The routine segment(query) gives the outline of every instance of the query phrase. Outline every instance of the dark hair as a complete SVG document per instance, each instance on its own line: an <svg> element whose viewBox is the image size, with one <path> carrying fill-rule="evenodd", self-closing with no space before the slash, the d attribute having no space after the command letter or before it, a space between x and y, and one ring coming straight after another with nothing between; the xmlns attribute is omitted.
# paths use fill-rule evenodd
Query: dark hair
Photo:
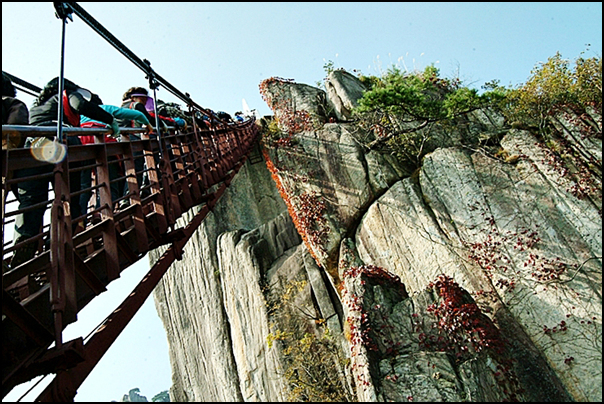
<svg viewBox="0 0 604 404"><path fill-rule="evenodd" d="M55 77L47 83L47 84L40 93L38 97L33 104L34 106L38 106L43 104L49 99L58 93L59 85L59 78ZM64 77L64 89L70 91L74 91L80 88L79 86Z"/></svg>
<svg viewBox="0 0 604 404"><path fill-rule="evenodd" d="M7 96L15 98L16 96L16 90L9 77L3 72L2 75L3 82L2 93L3 96Z"/></svg>
<svg viewBox="0 0 604 404"><path fill-rule="evenodd" d="M132 94L144 94L148 95L148 90L142 87L130 87L124 94L121 101L125 101L130 99Z"/></svg>

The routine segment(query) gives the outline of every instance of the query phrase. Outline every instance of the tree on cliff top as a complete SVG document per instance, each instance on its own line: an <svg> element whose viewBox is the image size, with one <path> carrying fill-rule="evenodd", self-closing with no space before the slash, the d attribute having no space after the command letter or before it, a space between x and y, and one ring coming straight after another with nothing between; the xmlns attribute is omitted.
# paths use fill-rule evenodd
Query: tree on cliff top
<svg viewBox="0 0 604 404"><path fill-rule="evenodd" d="M460 119L470 112L480 108L488 107L502 102L506 94L499 87L480 95L477 90L463 86L459 79L441 79L439 69L430 65L422 72L405 73L393 65L382 77L360 76L360 81L370 88L358 102L358 106L352 112L360 127L376 136L364 144L369 149L385 149L398 156L402 162L418 168L424 155L442 146L438 137L434 136L433 129L457 126Z"/></svg>
<svg viewBox="0 0 604 404"><path fill-rule="evenodd" d="M433 136L432 128L446 128L458 125L468 113L477 109L488 108L504 115L507 122L537 128L542 135L548 131L549 117L567 109L581 115L591 108L601 116L602 104L602 64L601 57L586 58L578 57L572 69L569 61L557 54L535 67L526 83L514 88L501 87L496 79L482 86L485 91L481 94L476 90L464 86L458 78L450 79L441 79L439 69L429 65L423 72L404 72L394 66L390 68L380 77L362 75L358 77L369 89L358 102L353 114L362 128L372 133L375 137L366 141L365 146L370 149L382 148L396 155L404 162L419 167L423 156L441 146L438 137ZM601 137L601 123L593 122L588 129L588 136Z"/></svg>

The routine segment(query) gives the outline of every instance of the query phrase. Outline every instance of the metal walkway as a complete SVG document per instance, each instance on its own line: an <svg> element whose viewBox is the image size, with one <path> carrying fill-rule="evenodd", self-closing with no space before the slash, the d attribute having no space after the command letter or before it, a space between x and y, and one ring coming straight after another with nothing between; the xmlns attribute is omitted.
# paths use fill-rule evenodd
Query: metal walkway
<svg viewBox="0 0 604 404"><path fill-rule="evenodd" d="M69 147L66 159L53 167L55 197L45 205L50 211L50 223L34 238L15 244L9 241L3 247L3 262L9 265L15 250L29 243L37 243L35 258L3 273L2 320L2 388L4 396L16 385L40 375L67 369L60 377L74 377L78 386L146 299L173 261L180 258L183 246L223 193L244 162L259 133L253 120L227 129L181 133L174 131L158 140L147 139L129 142L105 143L103 131L95 129L64 129L68 135L96 133L96 144ZM84 346L82 339L63 343L61 333L65 326L77 320L77 313L125 269L145 256L147 252L165 244L168 249L133 293L96 334ZM79 218L69 217L69 164L94 159L97 182L91 189L99 194L100 206ZM114 210L109 189L109 165L122 161L130 194L125 208ZM2 150L2 162L8 162L12 170L42 165L27 149ZM143 151L150 182L148 186L149 196L142 198L136 179L133 153ZM10 207L18 203L14 199L7 201L3 224L3 233L21 211ZM176 228L176 220L193 207L199 207L199 211L185 228ZM23 134L36 128L35 135L51 134L55 128L12 127L3 125L3 132L19 129ZM7 179L7 164L3 164L3 196L19 179ZM89 224L83 232L73 235L71 223L86 218ZM169 152L159 156L159 143ZM62 393L50 400L66 400ZM47 349L54 342L55 348Z"/></svg>
<svg viewBox="0 0 604 404"><path fill-rule="evenodd" d="M4 239L20 214L37 207L50 212L50 218L35 237L15 243L11 240L2 243L3 274L2 282L2 397L16 386L41 375L56 373L55 378L36 401L72 401L79 387L147 298L173 262L180 259L186 243L222 195L256 143L259 133L254 118L239 124L221 122L154 72L147 61L139 65L140 61L75 3L55 3L55 8L63 7L65 12L56 16L64 20L73 11L101 34L145 72L153 90L162 85L185 102L191 114L199 113L210 114L215 124L211 130L202 130L194 125L186 131L170 130L157 136L146 134L143 129L121 128L122 141L105 143L106 129L15 126L2 125L3 136L16 132L26 136L66 139L71 136L95 135L95 144L68 146L66 157L56 165L35 158L29 148L2 150L2 222ZM161 246L168 248L135 289L86 342L81 338L64 342L61 334L67 325L76 321L78 312L98 295L127 268L142 258L150 251ZM42 178L53 184L54 194L47 202L22 210L10 191L14 184ZM91 188L70 194L69 173L90 168L95 174ZM92 200L98 202L77 218L71 217L70 200L85 191L93 192ZM35 250L34 258L17 265L10 265L15 251L31 244ZM110 185L117 181L125 181L129 193L115 202L111 200ZM13 179L15 170L42 167L46 173L24 178ZM110 178L109 169L118 163L122 168L123 178ZM145 164L144 172L136 172L134 159L142 154ZM177 220L188 212L195 215L183 227L178 227ZM85 229L74 234L72 223L87 222ZM141 141L126 141L129 133L141 133ZM149 183L140 190L137 179L143 173Z"/></svg>

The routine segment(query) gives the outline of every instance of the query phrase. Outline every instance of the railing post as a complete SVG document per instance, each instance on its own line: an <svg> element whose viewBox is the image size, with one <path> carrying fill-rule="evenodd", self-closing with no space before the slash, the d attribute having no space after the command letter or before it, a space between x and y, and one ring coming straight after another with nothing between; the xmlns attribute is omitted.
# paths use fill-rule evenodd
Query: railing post
<svg viewBox="0 0 604 404"><path fill-rule="evenodd" d="M160 157L159 164L160 174L161 172L160 184L163 185L163 191L162 195L164 196L166 202L165 209L167 212L167 216L170 227L175 224L177 218L181 215L182 211L178 195L177 187L175 183L170 160L170 147L164 147L165 152ZM157 139L161 142L165 141L165 137L164 139Z"/></svg>
<svg viewBox="0 0 604 404"><path fill-rule="evenodd" d="M57 140L59 143L63 143L63 131L62 127L63 119L63 109L62 96L64 89L64 72L65 50L65 37L67 18L73 21L71 14L71 9L65 2L55 2L54 4L56 12L55 16L62 20L62 28L61 49L60 66L58 98L58 115L57 120L58 124L57 129Z"/></svg>
<svg viewBox="0 0 604 404"><path fill-rule="evenodd" d="M164 233L168 230L169 222L169 213L167 213L167 205L165 201L166 196L161 194L160 171L162 156L158 156L156 161L153 144L155 139L150 139L149 133L143 133L141 136L142 141L138 141L142 148L145 165L151 193L154 196L152 202L153 206L153 210L157 213L157 217L160 228L159 229L160 233ZM157 142L160 143L157 149L161 148L161 139L157 138ZM143 202L142 197L141 195L141 202Z"/></svg>
<svg viewBox="0 0 604 404"><path fill-rule="evenodd" d="M189 111L192 118L193 129L194 131L195 141L197 145L197 152L199 161L199 165L201 168L201 176L203 188L204 188L202 192L206 193L209 187L209 183L207 177L206 166L207 158L205 152L200 130L197 126L195 116L195 111L191 104L189 107Z"/></svg>
<svg viewBox="0 0 604 404"><path fill-rule="evenodd" d="M209 187L210 187L219 182L222 175L219 165L216 161L220 159L220 157L215 140L216 134L216 130L212 127L208 132L208 136L204 137L203 142L208 146L204 149L207 153L206 156L207 164L209 172L211 177L210 180L212 180L208 183Z"/></svg>
<svg viewBox="0 0 604 404"><path fill-rule="evenodd" d="M137 246L139 254L146 252L148 245L147 233L145 227L145 212L141 203L140 190L138 183L135 162L135 158L134 145L140 145L140 141L133 142L131 141L120 142L122 149L124 168L126 179L124 186L128 188L129 196L127 200L127 204L134 206L134 210L133 214L134 218L134 225L138 245Z"/></svg>
<svg viewBox="0 0 604 404"><path fill-rule="evenodd" d="M95 149L101 151L96 153L96 163L100 165L96 169L96 173L95 177L98 184L103 184L96 191L99 195L99 201L101 221L107 221L103 227L102 236L106 259L106 270L108 279L115 279L119 277L120 267L115 225L113 213L113 204L111 192L111 180L109 172L109 160L104 133L95 134Z"/></svg>
<svg viewBox="0 0 604 404"><path fill-rule="evenodd" d="M188 168L185 159L188 155L189 146L186 142L187 136L181 133L177 130L171 131L167 139L170 145L171 157L174 157L174 168L176 169L171 171L177 194L181 192L183 197L181 202L184 202L185 207L181 206L181 211L186 210L193 205L191 194L191 182Z"/></svg>
<svg viewBox="0 0 604 404"><path fill-rule="evenodd" d="M6 149L2 149L2 217L1 215L2 223L3 234L4 236L5 220L5 205L8 192L8 160L9 152L8 148ZM4 241L3 239L0 245L0 256L3 262L3 275L5 271L4 262ZM4 276L2 282L2 288L4 291Z"/></svg>
<svg viewBox="0 0 604 404"><path fill-rule="evenodd" d="M57 349L62 348L62 333L64 322L69 322L75 314L77 309L75 299L75 277L73 265L73 252L70 248L66 248L71 242L71 221L69 193L69 158L67 155L64 160L55 165L53 176L55 199L51 208L51 259L50 288L51 309L54 314L55 332L55 344ZM65 36L67 19L72 20L70 8L66 3L55 1L56 17L62 20L61 52L58 96L57 137L55 141L64 147L63 126L63 115L64 111L62 99L64 88Z"/></svg>

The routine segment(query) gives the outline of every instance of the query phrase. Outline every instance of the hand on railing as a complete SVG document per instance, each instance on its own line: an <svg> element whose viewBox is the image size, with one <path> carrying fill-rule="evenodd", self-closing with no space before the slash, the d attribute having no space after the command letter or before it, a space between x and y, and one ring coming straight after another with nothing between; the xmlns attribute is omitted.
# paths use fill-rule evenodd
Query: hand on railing
<svg viewBox="0 0 604 404"><path fill-rule="evenodd" d="M120 133L120 129L118 124L116 120L114 119L110 126L113 132L112 135L114 138L118 138L118 137Z"/></svg>
<svg viewBox="0 0 604 404"><path fill-rule="evenodd" d="M147 131L147 134L149 134L153 132L154 131L154 127L150 124L146 125L143 125L143 129L144 127Z"/></svg>

